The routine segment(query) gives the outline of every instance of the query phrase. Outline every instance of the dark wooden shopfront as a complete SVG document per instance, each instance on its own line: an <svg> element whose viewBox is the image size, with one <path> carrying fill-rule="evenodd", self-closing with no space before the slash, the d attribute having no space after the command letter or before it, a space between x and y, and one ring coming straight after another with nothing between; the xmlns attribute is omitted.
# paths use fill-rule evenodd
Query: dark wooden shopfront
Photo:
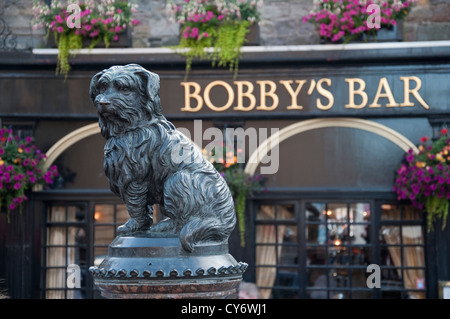
<svg viewBox="0 0 450 319"><path fill-rule="evenodd" d="M9 293L15 298L94 298L99 296L86 269L106 253L107 245L115 237L115 227L128 218L123 204L110 193L102 169L104 141L95 128L96 114L88 95L89 79L100 70L116 64L137 63L160 75L162 112L178 127L188 129L194 142L206 143L203 134L209 127L230 128L242 127L247 133L257 132L257 149L246 149L247 172L260 173L264 167L275 171L265 174L267 191L256 194L246 202L246 246L241 247L237 229L230 240L231 251L235 258L250 263L244 279L257 284L264 298L438 298L438 282L450 279L450 230L436 225L434 232L426 232L423 214L416 212L406 203L398 202L392 190L395 172L408 148L418 144L423 135L433 136L450 121L450 43L416 43L372 45L273 47L247 47L242 56L238 78L226 70L213 68L206 62L197 62L186 79L183 59L165 49L125 49L105 52L97 50L76 56L68 79L54 76L56 58L52 50L36 50L32 53L4 54L0 60L0 117L2 124L33 133L38 147L45 151L52 150L63 177L55 189L32 193L22 215L15 215L9 225L3 213L0 217L0 278L5 278ZM66 286L67 266L79 264L82 275L81 289L73 289ZM370 288L367 283L367 267L373 263L381 267L381 288ZM261 159L251 162L255 153L270 136L278 139L270 145L269 162Z"/></svg>

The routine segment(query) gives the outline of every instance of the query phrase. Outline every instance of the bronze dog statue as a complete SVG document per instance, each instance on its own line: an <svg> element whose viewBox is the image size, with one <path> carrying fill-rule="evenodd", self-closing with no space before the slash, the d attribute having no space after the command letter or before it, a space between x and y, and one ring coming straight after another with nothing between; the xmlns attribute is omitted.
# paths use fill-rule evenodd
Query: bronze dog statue
<svg viewBox="0 0 450 319"><path fill-rule="evenodd" d="M107 140L104 150L104 170L112 191L120 197L126 205L130 217L128 221L117 229L120 236L141 232L164 234L164 236L179 236L182 247L188 252L192 252L195 246L213 242L225 243L235 226L236 220L233 198L225 181L197 147L174 127L162 114L159 95L159 76L135 64L115 66L100 72L93 77L90 84L90 96L99 114L99 124L102 136ZM161 212L166 218L153 225L153 204L159 204Z"/></svg>

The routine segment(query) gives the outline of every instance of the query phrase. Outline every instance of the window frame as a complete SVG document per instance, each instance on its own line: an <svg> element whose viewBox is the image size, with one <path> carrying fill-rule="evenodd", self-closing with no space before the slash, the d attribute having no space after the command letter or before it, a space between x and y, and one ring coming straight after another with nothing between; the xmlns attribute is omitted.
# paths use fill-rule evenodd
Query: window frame
<svg viewBox="0 0 450 319"><path fill-rule="evenodd" d="M46 192L42 192L41 196L45 198L42 205L43 213L41 221L41 245L40 243L41 258L39 274L40 274L39 293L40 298L45 299L47 290L55 290L64 291L64 295L67 299L67 291L78 290L84 292L83 298L88 299L93 299L102 298L99 289L94 285L94 281L89 272L89 267L94 265L95 253L95 248L103 245L96 245L95 240L95 230L96 224L94 221L95 207L99 205L114 205L114 221L111 223L104 223L99 226L114 227L114 236L113 240L117 234L115 225L118 205L124 205L114 194L107 192L99 191L101 192L94 191L90 193L68 192L62 192L59 197L54 196L57 191L50 191ZM80 270L85 272L85 281L79 289L75 288L62 287L56 288L47 288L47 270L51 268L47 264L47 250L48 228L53 226L64 227L64 228L84 226L86 234L86 265L82 266ZM67 221L67 206L83 206L86 210L86 215L84 221L80 222ZM63 222L53 222L48 220L50 209L55 206L62 206L66 207L66 220ZM76 247L73 245L62 245L59 247ZM56 267L62 269L68 266L67 261L65 266ZM47 195L53 195L48 198Z"/></svg>
<svg viewBox="0 0 450 319"><path fill-rule="evenodd" d="M252 256L248 261L254 264L249 269L250 273L246 275L247 280L256 281L256 268L260 266L256 264L256 245L255 241L256 231L256 225L261 224L261 221L256 218L259 205L275 205L292 204L297 205L296 220L298 223L297 229L298 241L299 264L297 266L299 276L298 281L298 298L307 298L307 286L308 276L306 275L308 268L306 264L306 248L307 237L299 235L304 233L307 226L305 213L306 209L306 203L310 202L345 203L369 203L371 211L369 225L368 235L370 239L369 243L363 246L370 248L370 259L371 263L380 265L383 272L383 267L381 264L381 245L378 239L379 233L381 226L386 225L386 221L381 221L381 204L394 204L402 207L409 203L401 203L397 201L391 192L319 192L316 191L303 193L295 192L284 192L279 194L269 191L264 194L254 196L249 200L248 209L250 214L251 228L248 236L251 237L250 242L250 251ZM428 249L425 218L422 213L422 220L409 221L405 220L396 222L399 226L405 226L416 225L421 226L423 237L423 241L421 246L424 251L424 267L406 267L402 259L401 267L393 267L398 268L402 271L410 269L419 268L424 269L425 279L425 288L419 290L424 293L427 299L433 284L429 282L430 274L427 255ZM380 289L374 288L368 288L356 289L350 285L347 289L354 291L363 290L371 292L371 298L375 299L382 298L384 290L382 286ZM408 291L414 291L414 289L405 289L404 279L402 277L402 298L405 298ZM352 268L366 270L366 266L357 266ZM277 221L274 225L286 224L286 222ZM283 267L278 264L274 266L277 270ZM270 224L270 219L262 223L266 224ZM326 265L329 270L334 265ZM275 281L273 288L278 288ZM303 230L299 229L302 224ZM359 247L363 245L355 244Z"/></svg>

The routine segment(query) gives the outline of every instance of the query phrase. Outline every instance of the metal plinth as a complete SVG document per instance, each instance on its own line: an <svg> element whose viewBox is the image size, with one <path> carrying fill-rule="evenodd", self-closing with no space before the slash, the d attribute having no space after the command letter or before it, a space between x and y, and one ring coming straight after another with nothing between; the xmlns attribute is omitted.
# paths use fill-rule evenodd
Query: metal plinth
<svg viewBox="0 0 450 319"><path fill-rule="evenodd" d="M183 250L177 237L162 238L152 237L145 234L141 236L130 237L124 236L117 237L109 246L108 255L98 267L91 267L90 271L94 277L95 283L100 289L103 297L110 298L141 299L200 299L214 299L237 298L238 288L247 267L246 263L238 262L229 254L227 244L214 244L195 247L194 252L190 253Z"/></svg>

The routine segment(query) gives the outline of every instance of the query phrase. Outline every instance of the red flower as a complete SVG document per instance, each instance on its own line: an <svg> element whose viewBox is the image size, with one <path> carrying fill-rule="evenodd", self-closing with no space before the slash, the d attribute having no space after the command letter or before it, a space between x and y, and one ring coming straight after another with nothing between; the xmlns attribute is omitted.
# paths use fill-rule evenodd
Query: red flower
<svg viewBox="0 0 450 319"><path fill-rule="evenodd" d="M425 136L420 139L422 143L426 143L428 140L429 139L428 136Z"/></svg>
<svg viewBox="0 0 450 319"><path fill-rule="evenodd" d="M443 128L441 131L442 136L443 135L447 135L448 131L448 129L447 128Z"/></svg>

